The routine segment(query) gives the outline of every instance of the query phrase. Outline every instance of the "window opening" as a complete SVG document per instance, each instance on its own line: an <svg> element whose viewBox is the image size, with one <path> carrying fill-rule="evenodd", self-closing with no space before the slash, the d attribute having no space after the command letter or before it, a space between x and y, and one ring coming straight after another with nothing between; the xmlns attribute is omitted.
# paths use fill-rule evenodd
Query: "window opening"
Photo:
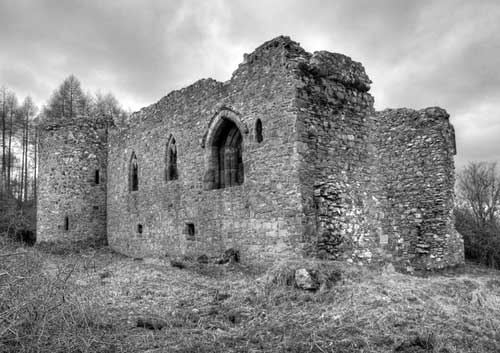
<svg viewBox="0 0 500 353"><path fill-rule="evenodd" d="M132 153L129 169L129 191L137 191L138 189L138 167L137 158L135 154L136 153Z"/></svg>
<svg viewBox="0 0 500 353"><path fill-rule="evenodd" d="M143 232L143 226L142 224L138 224L137 227L137 233L142 234Z"/></svg>
<svg viewBox="0 0 500 353"><path fill-rule="evenodd" d="M185 229L186 239L189 240L194 240L195 238L195 227L193 223L186 223L185 225Z"/></svg>
<svg viewBox="0 0 500 353"><path fill-rule="evenodd" d="M176 142L175 138L172 137L168 143L167 145L166 154L166 179L167 181L174 180L178 179L177 158L177 151Z"/></svg>
<svg viewBox="0 0 500 353"><path fill-rule="evenodd" d="M257 119L255 127L255 132L256 140L259 144L260 143L263 141L262 128L262 123L260 119Z"/></svg>
<svg viewBox="0 0 500 353"><path fill-rule="evenodd" d="M69 230L69 217L67 216L65 216L64 221L64 230L67 231Z"/></svg>
<svg viewBox="0 0 500 353"><path fill-rule="evenodd" d="M95 175L94 180L95 184L98 185L100 181L99 169L96 169L95 171Z"/></svg>
<svg viewBox="0 0 500 353"><path fill-rule="evenodd" d="M212 189L225 188L242 184L244 180L244 170L242 154L242 135L239 129L235 123L229 119L223 118L221 123L216 131L209 150L209 162L208 169L205 175L204 180L207 189Z"/></svg>

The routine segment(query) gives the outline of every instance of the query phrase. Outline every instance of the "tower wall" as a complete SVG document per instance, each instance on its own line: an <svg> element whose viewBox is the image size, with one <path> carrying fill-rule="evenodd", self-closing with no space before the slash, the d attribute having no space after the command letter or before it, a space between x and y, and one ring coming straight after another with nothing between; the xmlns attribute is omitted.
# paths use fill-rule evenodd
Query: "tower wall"
<svg viewBox="0 0 500 353"><path fill-rule="evenodd" d="M463 240L459 233L455 230L453 214L455 173L454 164L454 156L456 152L454 130L449 121L449 114L441 108L428 108L417 111L410 109L389 109L377 113L376 121L378 136L376 145L378 173L383 197L381 205L384 242L386 247L394 257L392 262L399 263L402 267L424 269L441 268L462 263L464 259Z"/></svg>
<svg viewBox="0 0 500 353"><path fill-rule="evenodd" d="M341 54L325 52L316 52L300 65L296 71L299 80L297 102L299 109L297 124L302 192L306 225L310 240L309 254L316 256L333 259L364 260L369 261L377 256L378 242L377 229L380 223L377 217L377 199L372 196L377 193L378 186L373 179L373 166L372 162L374 151L368 147L373 134L370 116L374 113L373 98L368 92L371 82L366 74L362 65Z"/></svg>
<svg viewBox="0 0 500 353"><path fill-rule="evenodd" d="M299 79L297 104L299 109L297 124L300 175L306 235L310 240L309 253L315 256L359 262L389 261L403 268L432 269L463 263L463 241L454 228L453 212L454 163L455 145L453 128L445 111L439 108L429 108L418 111L410 109L386 110L376 114L373 108L373 99L368 92L370 82L362 66L343 55L317 51L297 66L296 72Z"/></svg>
<svg viewBox="0 0 500 353"><path fill-rule="evenodd" d="M38 191L37 220L37 241L72 241L88 239L106 239L106 185L107 181L106 170L107 159L106 146L106 131L105 127L84 117L79 117L74 119L65 119L61 122L46 122L41 127L39 150L39 168Z"/></svg>

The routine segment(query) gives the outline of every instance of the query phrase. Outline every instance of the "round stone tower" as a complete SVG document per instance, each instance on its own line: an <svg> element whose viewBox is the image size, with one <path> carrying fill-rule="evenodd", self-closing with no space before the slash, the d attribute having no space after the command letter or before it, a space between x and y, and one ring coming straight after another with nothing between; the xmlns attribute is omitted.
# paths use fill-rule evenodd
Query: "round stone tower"
<svg viewBox="0 0 500 353"><path fill-rule="evenodd" d="M107 128L106 123L79 116L75 118L54 122L50 121L43 122L40 127L37 215L37 241L69 241L93 239L93 240L106 239L106 178L107 156Z"/></svg>

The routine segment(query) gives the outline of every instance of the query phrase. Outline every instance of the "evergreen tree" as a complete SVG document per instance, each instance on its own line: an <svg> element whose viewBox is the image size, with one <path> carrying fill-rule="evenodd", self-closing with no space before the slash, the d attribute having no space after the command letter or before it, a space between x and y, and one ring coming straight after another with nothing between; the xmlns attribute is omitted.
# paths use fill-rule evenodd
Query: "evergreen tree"
<svg viewBox="0 0 500 353"><path fill-rule="evenodd" d="M73 75L69 75L63 82L53 93L45 110L45 116L51 120L61 120L67 118L72 118L86 114L89 102L89 98L83 91L79 80Z"/></svg>

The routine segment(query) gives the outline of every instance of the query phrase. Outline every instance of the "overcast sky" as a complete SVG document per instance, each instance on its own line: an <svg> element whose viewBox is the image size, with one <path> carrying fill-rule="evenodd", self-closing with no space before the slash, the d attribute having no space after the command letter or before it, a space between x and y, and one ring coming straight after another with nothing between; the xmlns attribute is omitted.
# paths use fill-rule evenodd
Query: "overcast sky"
<svg viewBox="0 0 500 353"><path fill-rule="evenodd" d="M458 153L456 160L458 167L471 160L500 161L500 0L464 0L322 1L220 0L178 1L44 1L0 0L0 84L16 92L21 99L29 93L40 106L45 103L54 89L70 74L76 74L86 91L113 92L124 107L134 110L153 103L172 90L181 88L201 78L211 77L221 81L227 81L243 57L265 41L282 34L300 42L306 51L326 50L345 54L362 63L373 82L371 92L374 96L377 109L404 107L419 108L438 105L448 110L456 130Z"/></svg>

